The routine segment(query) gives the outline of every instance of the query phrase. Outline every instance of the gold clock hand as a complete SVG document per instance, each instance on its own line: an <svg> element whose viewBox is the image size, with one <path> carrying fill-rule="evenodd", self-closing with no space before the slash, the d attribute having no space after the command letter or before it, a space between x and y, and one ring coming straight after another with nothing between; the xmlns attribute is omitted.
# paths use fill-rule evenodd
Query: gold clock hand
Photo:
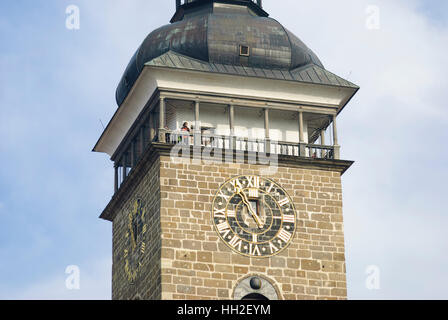
<svg viewBox="0 0 448 320"><path fill-rule="evenodd" d="M252 216L260 229L263 227L263 226L257 215L253 210L247 198L247 195L243 192L241 188L237 188L237 194L238 194L242 197L243 201L243 202L247 207L249 212Z"/></svg>
<svg viewBox="0 0 448 320"><path fill-rule="evenodd" d="M134 231L132 225L132 214L130 214L129 217L128 227L131 234L132 251L134 251L137 245L134 237Z"/></svg>

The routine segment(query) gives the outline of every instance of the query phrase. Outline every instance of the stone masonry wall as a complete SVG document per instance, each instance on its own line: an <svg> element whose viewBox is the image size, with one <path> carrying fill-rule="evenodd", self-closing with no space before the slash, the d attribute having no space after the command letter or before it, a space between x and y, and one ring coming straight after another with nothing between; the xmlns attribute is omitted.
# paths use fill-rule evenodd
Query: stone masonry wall
<svg viewBox="0 0 448 320"><path fill-rule="evenodd" d="M159 159L154 159L155 161L145 173L140 182L136 184L120 207L116 209L118 212L113 222L113 256L112 279L112 299L117 300L128 300L133 299L156 300L161 299L161 239L160 216L160 185L159 181L160 165ZM125 265L124 250L130 246L125 235L128 230L128 213L132 210L135 200L139 198L142 199L148 215L147 219L148 229L146 233L146 249L142 259L143 267L137 280L133 285L128 281L125 269Z"/></svg>
<svg viewBox="0 0 448 320"><path fill-rule="evenodd" d="M282 185L294 202L298 218L298 227L294 239L288 249L271 258L248 258L233 252L220 240L213 228L211 220L211 205L214 194L222 183L236 175L260 175L261 166L244 164L221 164L201 165L171 162L169 157L161 156L160 161L160 186L161 206L160 210L161 234L161 299L232 299L233 291L240 280L250 275L258 274L271 280L280 293L280 299L343 299L347 298L342 205L341 173L329 171L280 167L277 173L268 177Z"/></svg>

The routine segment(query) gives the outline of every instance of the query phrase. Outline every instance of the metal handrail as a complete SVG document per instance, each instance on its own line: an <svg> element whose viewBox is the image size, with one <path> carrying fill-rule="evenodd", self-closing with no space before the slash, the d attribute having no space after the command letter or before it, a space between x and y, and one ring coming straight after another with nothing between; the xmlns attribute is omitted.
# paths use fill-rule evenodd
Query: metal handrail
<svg viewBox="0 0 448 320"><path fill-rule="evenodd" d="M303 144L291 142L262 139L256 139L245 137L235 137L227 135L218 135L181 131L166 131L166 143L173 144L183 143L190 146L194 146L200 140L200 147L206 147L227 149L232 147L232 139L234 139L235 149L239 151L260 152L264 152L269 148L270 152L275 154L320 159L334 159L334 147L332 146L308 144Z"/></svg>
<svg viewBox="0 0 448 320"><path fill-rule="evenodd" d="M244 137L239 137L227 135L217 135L197 133L178 130L174 131L164 130L165 143L170 144L184 144L189 147L197 145L205 148L232 149L245 152L268 153L286 156L301 157L316 159L335 159L336 148L332 146L298 143L265 139L256 139ZM128 159L127 153L124 153L120 160L115 164L115 190L117 191L130 173L135 164ZM160 142L158 132L151 141L153 142Z"/></svg>

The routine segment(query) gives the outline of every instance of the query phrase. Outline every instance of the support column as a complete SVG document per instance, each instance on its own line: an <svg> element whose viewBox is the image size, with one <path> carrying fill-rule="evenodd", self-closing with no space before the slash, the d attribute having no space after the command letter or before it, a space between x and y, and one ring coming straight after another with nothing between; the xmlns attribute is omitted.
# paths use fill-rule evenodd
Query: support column
<svg viewBox="0 0 448 320"><path fill-rule="evenodd" d="M145 129L145 125L141 125L143 126L140 129L140 152L139 159L141 159L144 153L145 149L145 137L144 133Z"/></svg>
<svg viewBox="0 0 448 320"><path fill-rule="evenodd" d="M126 167L127 163L126 165L127 156L126 158L126 153L124 153L122 157L122 182L124 182L127 176Z"/></svg>
<svg viewBox="0 0 448 320"><path fill-rule="evenodd" d="M195 103L195 116L194 133L193 131L194 139L194 146L196 147L200 147L201 145L201 132L200 115L200 104L199 100L196 100Z"/></svg>
<svg viewBox="0 0 448 320"><path fill-rule="evenodd" d="M333 115L333 135L334 155L334 159L339 160L340 158L340 146L338 142L338 136L336 119L337 115Z"/></svg>
<svg viewBox="0 0 448 320"><path fill-rule="evenodd" d="M118 174L118 165L116 162L114 165L114 193L118 192L119 187Z"/></svg>
<svg viewBox="0 0 448 320"><path fill-rule="evenodd" d="M265 152L266 154L270 154L271 152L271 147L270 130L269 111L268 107L267 109L266 107L264 110L264 115L265 133Z"/></svg>
<svg viewBox="0 0 448 320"><path fill-rule="evenodd" d="M132 140L130 147L130 163L131 169L135 167L136 160L135 145L135 140Z"/></svg>
<svg viewBox="0 0 448 320"><path fill-rule="evenodd" d="M306 148L304 136L304 126L303 115L303 111L299 111L299 156L302 157L306 157Z"/></svg>
<svg viewBox="0 0 448 320"><path fill-rule="evenodd" d="M154 112L150 112L149 118L148 119L149 129L149 133L150 145L153 142L156 135L155 136L154 119Z"/></svg>
<svg viewBox="0 0 448 320"><path fill-rule="evenodd" d="M158 135L159 139L158 139L160 143L166 143L166 137L165 118L165 99L164 97L160 97L159 106L159 130Z"/></svg>
<svg viewBox="0 0 448 320"><path fill-rule="evenodd" d="M326 142L325 139L325 135L326 131L325 129L321 129L320 137L321 141L321 145L324 146L325 146ZM326 156L326 151L325 149L321 149L321 158L325 158Z"/></svg>
<svg viewBox="0 0 448 320"><path fill-rule="evenodd" d="M236 139L234 125L234 105L229 105L229 117L230 135L230 149L235 150L236 150Z"/></svg>

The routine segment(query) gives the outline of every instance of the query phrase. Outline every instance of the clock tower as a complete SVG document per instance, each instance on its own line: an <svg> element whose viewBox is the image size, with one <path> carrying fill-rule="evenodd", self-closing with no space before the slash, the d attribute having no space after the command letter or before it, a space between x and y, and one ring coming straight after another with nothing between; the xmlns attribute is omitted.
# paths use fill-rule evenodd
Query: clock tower
<svg viewBox="0 0 448 320"><path fill-rule="evenodd" d="M150 33L133 56L118 86L116 97L118 108L93 150L108 154L114 164L114 195L102 213L101 218L112 222L113 236L112 299L347 299L341 176L354 162L341 159L336 118L360 88L327 70L314 52L297 37L263 10L261 0L175 0L176 11L170 23Z"/></svg>

